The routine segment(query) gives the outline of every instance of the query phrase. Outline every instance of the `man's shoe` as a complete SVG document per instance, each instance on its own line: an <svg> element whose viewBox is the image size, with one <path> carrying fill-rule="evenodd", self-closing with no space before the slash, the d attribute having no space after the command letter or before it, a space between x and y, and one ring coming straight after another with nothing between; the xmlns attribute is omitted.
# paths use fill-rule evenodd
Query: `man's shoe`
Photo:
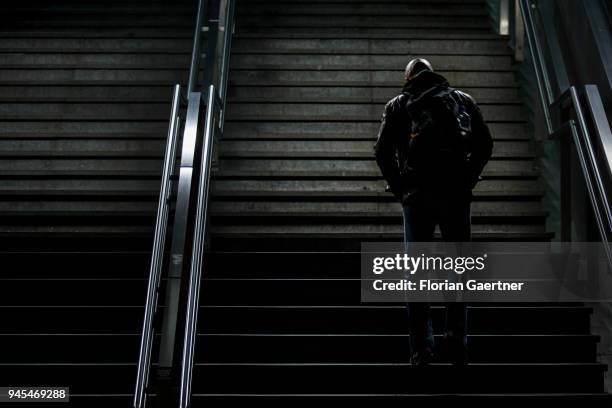
<svg viewBox="0 0 612 408"><path fill-rule="evenodd" d="M418 367L422 367L426 366L431 362L433 358L433 353L429 348L420 351L416 351L412 353L410 361L413 366Z"/></svg>

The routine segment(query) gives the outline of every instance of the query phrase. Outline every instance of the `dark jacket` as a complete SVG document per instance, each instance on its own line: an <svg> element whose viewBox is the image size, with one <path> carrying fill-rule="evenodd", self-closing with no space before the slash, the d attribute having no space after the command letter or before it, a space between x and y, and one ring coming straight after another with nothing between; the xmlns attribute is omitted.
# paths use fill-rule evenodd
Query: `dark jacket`
<svg viewBox="0 0 612 408"><path fill-rule="evenodd" d="M438 194L455 194L461 192L470 192L479 180L479 176L490 157L492 152L493 142L488 128L477 105L469 95L460 91L453 93L460 99L471 119L472 135L470 139L470 153L466 165L466 174L462 176L461 181L446 185L442 183L427 183L414 175L412 171L403 164L402 155L407 149L411 131L412 121L407 110L406 105L410 98L416 98L425 91L436 86L449 86L448 82L443 76L431 71L423 71L406 83L401 93L386 104L375 148L376 159L382 173L394 195L405 203L407 196L418 196L420 192L428 191ZM453 169L440 168L440 173L453 175Z"/></svg>

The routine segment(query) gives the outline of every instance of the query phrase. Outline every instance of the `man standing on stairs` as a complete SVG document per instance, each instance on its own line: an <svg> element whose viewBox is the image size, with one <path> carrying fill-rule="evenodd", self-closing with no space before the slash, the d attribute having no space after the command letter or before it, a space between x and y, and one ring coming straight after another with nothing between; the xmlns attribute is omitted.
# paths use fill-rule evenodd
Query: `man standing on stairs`
<svg viewBox="0 0 612 408"><path fill-rule="evenodd" d="M418 58L410 61L405 70L405 84L401 93L386 104L375 149L377 162L390 190L403 205L405 243L433 241L435 228L438 224L444 241L465 242L471 239L470 203L472 198L472 190L480 179L480 174L491 156L493 143L489 130L476 103L469 95L450 87L448 81L441 75L435 72L427 60ZM411 361L416 366L427 365L432 359L434 351L434 340L429 303L408 303ZM444 341L437 350L444 354L456 365L467 364L466 322L466 304L457 302L447 304Z"/></svg>

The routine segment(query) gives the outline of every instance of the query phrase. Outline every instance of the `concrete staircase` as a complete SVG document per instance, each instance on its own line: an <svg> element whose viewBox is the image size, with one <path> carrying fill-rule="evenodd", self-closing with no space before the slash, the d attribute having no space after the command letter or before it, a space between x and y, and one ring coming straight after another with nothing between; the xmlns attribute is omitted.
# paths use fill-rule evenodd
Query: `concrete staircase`
<svg viewBox="0 0 612 408"><path fill-rule="evenodd" d="M602 405L611 402L603 392L604 366L596 362L597 337L590 334L590 308L580 305L472 305L469 326L473 364L460 372L444 362L418 372L408 365L408 340L403 306L360 304L358 244L368 240L401 240L400 207L385 190L373 158L372 148L384 102L400 90L403 65L413 56L424 56L456 86L472 94L480 103L497 145L473 204L475 239L547 241L537 168L506 40L490 32L483 1L267 0L238 0L236 36L232 56L229 112L213 189L211 250L206 258L194 383L194 406L226 406L232 402L283 406L361 402L391 406L435 400L477 403L568 400ZM72 406L130 406L151 243L172 83L186 80L195 2L127 0L109 2L63 0L42 8L38 2L1 5L0 45L0 238L4 271L0 279L0 340L8 352L0 356L0 384L71 386ZM443 307L434 307L435 329L440 334Z"/></svg>
<svg viewBox="0 0 612 408"><path fill-rule="evenodd" d="M0 383L11 386L70 386L71 402L60 406L107 407L129 407L133 394L154 222L173 83L186 79L193 33L195 1L85 1L62 0L50 2L25 0L0 4L0 260L3 272L0 278L0 341L4 351L0 357Z"/></svg>
<svg viewBox="0 0 612 408"><path fill-rule="evenodd" d="M476 192L474 207L474 230L476 239L545 240L551 238L544 228L545 214L539 206L542 192L534 164L534 153L518 94L515 72L505 38L490 33L482 2L434 2L426 5L422 2L292 2L252 1L239 7L238 36L233 46L229 113L225 140L221 147L222 166L217 178L215 211L218 215L215 230L219 236L242 239L311 238L400 239L401 227L399 205L387 194L372 155L372 148L385 102L400 91L403 67L412 56L425 56L455 86L472 94L480 104L496 140L494 155Z"/></svg>
<svg viewBox="0 0 612 408"><path fill-rule="evenodd" d="M0 32L0 156L0 191L1 197L0 237L10 242L19 236L27 238L32 245L37 240L47 245L48 237L57 243L64 238L69 240L76 235L84 239L131 238L151 235L169 115L172 84L186 79L191 49L194 1L147 1L133 0L115 2L110 6L104 1L91 1L86 4L67 0L47 4L27 1L2 5L2 28Z"/></svg>
<svg viewBox="0 0 612 408"><path fill-rule="evenodd" d="M402 240L400 207L385 190L372 151L384 103L400 91L404 64L413 56L424 56L456 86L472 94L479 103L495 137L495 153L475 194L473 209L474 237L480 240L548 241L538 171L534 166L534 151L506 38L491 33L483 1L434 1L430 2L253 0L239 3L237 30L232 52L228 115L213 199L213 238L202 289L202 307L194 390L197 404L219 406L232 402L273 406L305 406L365 402L388 407L435 400L487 404L504 401L558 401L563 398L595 404L610 401L603 392L604 367L596 361L597 337L589 334L590 309L581 305L472 305L469 310L469 336L472 364L462 371L442 361L422 371L408 365L408 336L403 306L361 304L359 288L359 245L361 241ZM441 334L443 306L434 307L435 333Z"/></svg>

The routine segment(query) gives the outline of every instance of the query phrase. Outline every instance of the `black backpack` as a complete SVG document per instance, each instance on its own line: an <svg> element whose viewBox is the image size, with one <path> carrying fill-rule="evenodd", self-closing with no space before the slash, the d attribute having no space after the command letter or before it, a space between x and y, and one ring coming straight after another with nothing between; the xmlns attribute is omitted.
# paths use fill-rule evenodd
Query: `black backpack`
<svg viewBox="0 0 612 408"><path fill-rule="evenodd" d="M405 154L405 164L416 179L423 183L453 184L464 180L467 168L470 140L472 135L471 118L464 103L464 99L456 89L446 86L436 86L415 97L408 94L406 108L411 120L411 128Z"/></svg>

